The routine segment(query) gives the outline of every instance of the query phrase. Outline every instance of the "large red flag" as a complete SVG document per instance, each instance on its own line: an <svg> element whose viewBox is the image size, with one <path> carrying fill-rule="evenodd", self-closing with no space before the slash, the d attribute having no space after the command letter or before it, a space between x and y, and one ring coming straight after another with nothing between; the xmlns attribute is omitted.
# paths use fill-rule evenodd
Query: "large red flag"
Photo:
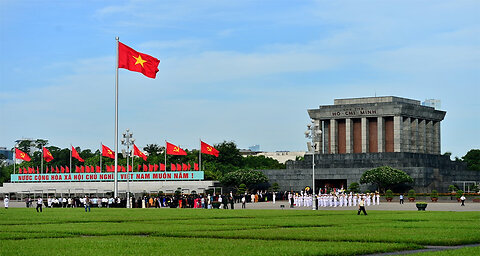
<svg viewBox="0 0 480 256"><path fill-rule="evenodd" d="M187 155L187 154L184 150L177 146L173 144L166 142L167 149L166 150L167 154L170 155Z"/></svg>
<svg viewBox="0 0 480 256"><path fill-rule="evenodd" d="M43 147L43 156L46 162L49 162L54 159L52 155L49 150L45 147Z"/></svg>
<svg viewBox="0 0 480 256"><path fill-rule="evenodd" d="M108 157L114 159L115 159L115 151L114 153L111 149L106 146L102 144L102 156Z"/></svg>
<svg viewBox="0 0 480 256"><path fill-rule="evenodd" d="M137 148L137 147L134 143L133 148L134 146L134 155L141 157L144 161L147 161L147 156Z"/></svg>
<svg viewBox="0 0 480 256"><path fill-rule="evenodd" d="M81 158L79 154L73 146L72 147L71 151L72 153L72 157L76 158L78 161L83 162L84 162L84 159Z"/></svg>
<svg viewBox="0 0 480 256"><path fill-rule="evenodd" d="M21 159L25 161L30 161L31 159L29 155L18 149L16 147L15 150L16 159Z"/></svg>
<svg viewBox="0 0 480 256"><path fill-rule="evenodd" d="M161 61L156 58L146 54L138 52L124 44L118 41L118 68L124 68L128 70L141 73L150 78L156 78L156 73L159 71L158 66Z"/></svg>
<svg viewBox="0 0 480 256"><path fill-rule="evenodd" d="M219 155L219 151L213 147L208 144L201 141L201 153L212 155L216 156L217 158Z"/></svg>

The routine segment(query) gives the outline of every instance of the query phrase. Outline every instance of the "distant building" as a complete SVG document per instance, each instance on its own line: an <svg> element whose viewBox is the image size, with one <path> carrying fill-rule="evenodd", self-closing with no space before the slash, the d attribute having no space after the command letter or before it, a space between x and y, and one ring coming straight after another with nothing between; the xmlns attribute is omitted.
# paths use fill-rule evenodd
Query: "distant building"
<svg viewBox="0 0 480 256"><path fill-rule="evenodd" d="M295 161L297 158L304 157L304 156L306 152L304 151L292 151L294 152L288 151L279 151L275 152L260 152L255 155L258 156L264 155L263 156L277 160L280 163L284 164L288 161L290 160Z"/></svg>
<svg viewBox="0 0 480 256"><path fill-rule="evenodd" d="M260 145L257 144L257 145L250 146L248 149L252 151L254 151L259 152L260 150Z"/></svg>
<svg viewBox="0 0 480 256"><path fill-rule="evenodd" d="M426 100L422 102L423 107L424 106L433 107L435 109L441 109L441 100L435 99L426 99Z"/></svg>
<svg viewBox="0 0 480 256"><path fill-rule="evenodd" d="M0 163L2 163L2 161L7 165L9 165L13 164L13 151L9 150L5 147L0 147L0 154L4 156L5 156L5 160L4 160L0 160Z"/></svg>

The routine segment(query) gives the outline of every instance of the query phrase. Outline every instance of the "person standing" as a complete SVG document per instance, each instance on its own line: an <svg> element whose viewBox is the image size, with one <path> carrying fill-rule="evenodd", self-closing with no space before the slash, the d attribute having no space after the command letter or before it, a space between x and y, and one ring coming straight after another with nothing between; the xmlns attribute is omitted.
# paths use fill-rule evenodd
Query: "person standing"
<svg viewBox="0 0 480 256"><path fill-rule="evenodd" d="M232 209L233 211L234 207L234 199L231 195L229 198L230 205L230 209Z"/></svg>
<svg viewBox="0 0 480 256"><path fill-rule="evenodd" d="M399 199L400 197L400 204L404 204L404 198L403 194L400 194Z"/></svg>
<svg viewBox="0 0 480 256"><path fill-rule="evenodd" d="M90 212L90 202L91 204L89 197L87 196L85 196L84 202L85 212L87 212L87 208L88 208L88 212Z"/></svg>
<svg viewBox="0 0 480 256"><path fill-rule="evenodd" d="M365 200L363 197L359 203L359 209L357 215L360 215L361 211L363 211L364 215L367 215L365 208Z"/></svg>
<svg viewBox="0 0 480 256"><path fill-rule="evenodd" d="M461 202L461 206L465 206L465 203L464 205L466 198L463 194L460 198Z"/></svg>
<svg viewBox="0 0 480 256"><path fill-rule="evenodd" d="M37 200L37 205L36 210L37 212L42 212L42 208L43 200L41 196L39 196ZM40 211L39 210L40 208Z"/></svg>
<svg viewBox="0 0 480 256"><path fill-rule="evenodd" d="M5 195L4 201L4 205L5 209L8 209L9 205L9 200L8 195Z"/></svg>
<svg viewBox="0 0 480 256"><path fill-rule="evenodd" d="M246 200L245 195L244 195L241 200L242 204L242 209L243 209L247 208L245 207L246 203Z"/></svg>

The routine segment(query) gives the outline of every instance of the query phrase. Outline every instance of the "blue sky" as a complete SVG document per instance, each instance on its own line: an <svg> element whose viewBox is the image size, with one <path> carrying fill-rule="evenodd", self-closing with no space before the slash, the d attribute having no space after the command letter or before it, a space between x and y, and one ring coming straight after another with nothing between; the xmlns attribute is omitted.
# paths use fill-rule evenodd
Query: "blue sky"
<svg viewBox="0 0 480 256"><path fill-rule="evenodd" d="M0 9L0 146L13 147L14 141L22 137L48 139L51 145L66 147L71 145L96 149L101 142L113 148L114 136L115 38L137 50L161 59L157 80L149 79L138 73L120 69L119 131L131 128L139 146L154 143L163 144L165 140L190 148L198 148L199 137L211 144L233 139L242 149L258 143L264 151L290 150L294 151L307 149L303 133L309 120L307 109L333 103L334 98L378 96L399 96L423 101L428 98L440 99L447 114L442 124L442 153L449 150L455 156L463 156L469 149L479 148L480 106L478 99L480 92L480 3L476 1L152 1L1 1Z"/></svg>

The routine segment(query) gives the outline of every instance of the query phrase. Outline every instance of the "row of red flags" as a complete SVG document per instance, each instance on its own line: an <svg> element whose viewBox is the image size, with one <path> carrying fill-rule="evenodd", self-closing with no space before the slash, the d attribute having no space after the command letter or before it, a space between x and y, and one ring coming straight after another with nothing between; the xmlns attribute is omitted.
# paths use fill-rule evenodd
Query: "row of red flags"
<svg viewBox="0 0 480 256"><path fill-rule="evenodd" d="M139 172L144 171L142 172L166 171L165 164L160 163L159 165L155 164L148 164L138 165L136 171ZM96 166L75 166L75 173L101 173L101 169L98 165ZM48 167L47 165L45 173L70 173L70 168L66 166L67 167L60 166L52 167L54 166ZM189 171L193 168L190 163L186 164L173 164L173 162L170 166L170 171ZM18 174L39 174L39 167L33 168L35 167L20 167ZM115 172L115 166L113 165L106 165L106 172ZM126 172L126 167L118 165L118 172ZM194 163L193 167L194 171L198 171L199 167L198 163ZM133 167L129 164L129 172L133 172Z"/></svg>
<svg viewBox="0 0 480 256"><path fill-rule="evenodd" d="M166 153L169 155L188 155L184 150L177 146L166 141ZM219 156L219 151L213 147L208 144L201 141L201 153L206 154L213 155L217 157ZM102 156L108 157L114 159L115 159L115 152L106 146L102 144ZM30 156L17 148L15 148L15 154L17 159L21 159L25 161L29 161L31 160ZM43 149L43 157L46 162L51 162L54 158L50 152L45 146ZM134 151L134 155L141 157L145 161L147 160L147 156L142 152L138 148L134 143L133 147ZM73 146L71 147L72 157L83 163L84 159L83 160Z"/></svg>

